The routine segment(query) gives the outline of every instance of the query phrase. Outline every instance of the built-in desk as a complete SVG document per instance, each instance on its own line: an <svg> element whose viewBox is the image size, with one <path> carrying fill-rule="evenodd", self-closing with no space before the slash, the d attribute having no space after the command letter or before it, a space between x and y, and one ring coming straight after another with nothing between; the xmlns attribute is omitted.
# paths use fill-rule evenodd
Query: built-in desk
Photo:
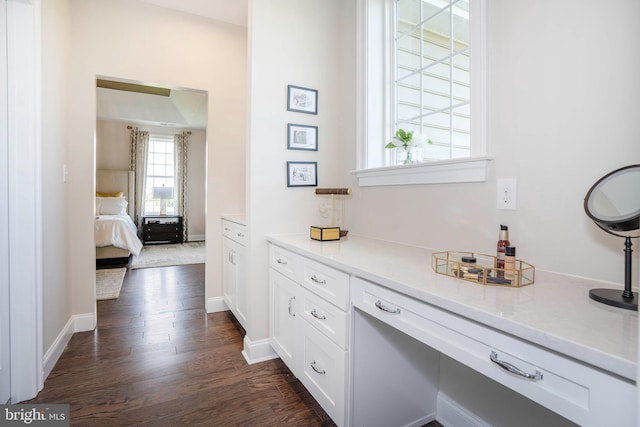
<svg viewBox="0 0 640 427"><path fill-rule="evenodd" d="M377 425L396 421L383 418L396 407L406 406L406 399L398 390L409 390L408 396L426 396L415 400L415 406L424 406L421 420L398 419L397 423L423 422L436 417L436 407L432 396L436 393L442 372L433 366L435 353L447 356L580 425L636 425L636 372L638 325L637 313L596 303L588 298L588 289L602 287L602 283L537 270L535 284L521 288L505 288L478 285L435 273L431 266L432 251L352 235L336 242L316 242L304 234L268 236L269 243L290 253L348 274L350 348L347 370L345 415L337 424L354 425ZM521 369L530 379L510 372L497 365L495 361L502 361ZM386 373L376 379L377 371Z"/></svg>

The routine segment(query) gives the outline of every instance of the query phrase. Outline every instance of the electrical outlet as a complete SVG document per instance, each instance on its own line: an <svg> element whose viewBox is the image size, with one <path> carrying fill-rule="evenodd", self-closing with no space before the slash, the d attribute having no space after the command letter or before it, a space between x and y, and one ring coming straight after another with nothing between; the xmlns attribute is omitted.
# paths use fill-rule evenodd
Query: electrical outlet
<svg viewBox="0 0 640 427"><path fill-rule="evenodd" d="M516 185L516 179L497 179L497 209L502 210L516 210L516 202L517 198Z"/></svg>

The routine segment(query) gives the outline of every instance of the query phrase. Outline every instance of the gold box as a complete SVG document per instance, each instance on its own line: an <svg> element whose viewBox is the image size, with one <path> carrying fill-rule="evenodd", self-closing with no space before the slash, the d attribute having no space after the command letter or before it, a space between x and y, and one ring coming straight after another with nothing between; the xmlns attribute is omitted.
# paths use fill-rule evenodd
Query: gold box
<svg viewBox="0 0 640 427"><path fill-rule="evenodd" d="M323 241L332 241L340 239L340 227L320 227L310 226L310 238L314 240Z"/></svg>

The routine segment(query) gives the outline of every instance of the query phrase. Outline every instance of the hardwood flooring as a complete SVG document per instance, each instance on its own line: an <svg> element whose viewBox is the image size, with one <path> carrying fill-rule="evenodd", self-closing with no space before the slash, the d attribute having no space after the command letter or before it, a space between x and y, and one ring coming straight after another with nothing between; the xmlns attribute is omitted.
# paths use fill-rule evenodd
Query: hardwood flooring
<svg viewBox="0 0 640 427"><path fill-rule="evenodd" d="M244 332L230 312L206 314L204 292L204 264L128 270L118 300L98 301L98 327L94 331L75 334L46 381L44 388L35 399L24 403L70 403L71 426L330 426L335 425L313 398L279 359L248 365L241 354ZM436 421L428 426L440 426Z"/></svg>
<svg viewBox="0 0 640 427"><path fill-rule="evenodd" d="M240 426L333 426L332 421L281 361L277 359L249 366L241 354L244 332L229 312L206 314L204 306L204 264L131 270L126 274L120 296L117 300L98 301L98 327L94 331L74 334L66 349L46 381L44 388L35 399L25 403L70 403L72 426Z"/></svg>

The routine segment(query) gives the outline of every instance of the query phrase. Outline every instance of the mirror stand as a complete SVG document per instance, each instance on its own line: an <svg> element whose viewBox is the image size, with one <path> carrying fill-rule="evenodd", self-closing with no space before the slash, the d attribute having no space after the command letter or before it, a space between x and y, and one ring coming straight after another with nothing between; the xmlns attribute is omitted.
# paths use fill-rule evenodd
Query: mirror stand
<svg viewBox="0 0 640 427"><path fill-rule="evenodd" d="M592 289L588 292L590 298L601 303L625 309L634 310L638 311L638 296L632 292L631 287L632 265L632 249L631 236L626 236L625 241L625 286L622 292L618 289L606 289L604 288ZM618 234L610 233L616 235Z"/></svg>
<svg viewBox="0 0 640 427"><path fill-rule="evenodd" d="M589 293L590 298L601 303L620 308L638 311L638 295L632 292L632 247L631 239L640 237L635 235L626 235L617 233L640 229L640 177L640 164L635 164L612 171L597 181L588 192L584 201L584 208L586 213L599 228L612 235L625 238L625 279L624 292L617 289L591 289Z"/></svg>

